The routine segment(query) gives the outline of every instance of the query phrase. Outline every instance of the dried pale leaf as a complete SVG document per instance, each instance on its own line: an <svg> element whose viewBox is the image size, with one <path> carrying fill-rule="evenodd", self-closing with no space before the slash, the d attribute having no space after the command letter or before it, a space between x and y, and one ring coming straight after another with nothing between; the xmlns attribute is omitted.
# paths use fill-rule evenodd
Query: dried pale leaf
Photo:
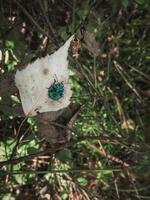
<svg viewBox="0 0 150 200"><path fill-rule="evenodd" d="M73 36L66 41L66 43L53 54L40 59L38 59L34 62L28 65L25 69L21 70L22 71L17 70L15 77L15 82L20 94L22 104L25 115L29 115L32 116L37 115L38 112L43 113L41 112L56 111L68 106L70 102L70 98L72 94L69 83L68 84L69 77L68 62L67 58L68 54L68 49L70 45L70 43L73 38ZM53 83L56 78L59 82L63 82L64 86L64 93L63 97L59 100L55 101L48 97L48 89Z"/></svg>

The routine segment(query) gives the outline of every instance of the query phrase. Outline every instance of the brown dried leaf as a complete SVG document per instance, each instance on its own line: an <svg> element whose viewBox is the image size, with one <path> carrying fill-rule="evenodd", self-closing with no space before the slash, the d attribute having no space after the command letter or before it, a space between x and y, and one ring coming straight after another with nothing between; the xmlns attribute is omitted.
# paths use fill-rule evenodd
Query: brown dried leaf
<svg viewBox="0 0 150 200"><path fill-rule="evenodd" d="M100 48L98 42L96 41L94 33L86 31L85 30L84 37L85 46L89 51L90 52L95 56L97 56L100 52Z"/></svg>
<svg viewBox="0 0 150 200"><path fill-rule="evenodd" d="M57 125L52 124L49 122L47 122L43 121L42 123L41 119L38 123L38 129L40 137L46 141L47 142L51 144L51 145L60 144L64 143L68 141L65 128L56 126Z"/></svg>
<svg viewBox="0 0 150 200"><path fill-rule="evenodd" d="M80 108L79 104L75 104L77 103L73 104L72 104L64 110L59 112L60 113L52 112L46 113L41 115L41 117L37 117L37 124L40 137L52 145L65 143L69 141L70 139L70 129L72 128ZM57 119L57 122L54 122L54 119ZM59 115L59 119L58 117ZM50 120L51 119L53 120Z"/></svg>

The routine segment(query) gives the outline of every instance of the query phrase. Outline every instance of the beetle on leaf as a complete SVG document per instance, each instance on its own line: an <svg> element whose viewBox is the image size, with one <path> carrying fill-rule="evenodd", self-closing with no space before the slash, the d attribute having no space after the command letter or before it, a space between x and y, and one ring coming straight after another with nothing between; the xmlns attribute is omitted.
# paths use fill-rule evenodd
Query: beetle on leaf
<svg viewBox="0 0 150 200"><path fill-rule="evenodd" d="M54 81L52 85L48 88L48 97L55 101L57 101L63 97L64 93L64 86L63 82L60 82L56 79L54 79Z"/></svg>

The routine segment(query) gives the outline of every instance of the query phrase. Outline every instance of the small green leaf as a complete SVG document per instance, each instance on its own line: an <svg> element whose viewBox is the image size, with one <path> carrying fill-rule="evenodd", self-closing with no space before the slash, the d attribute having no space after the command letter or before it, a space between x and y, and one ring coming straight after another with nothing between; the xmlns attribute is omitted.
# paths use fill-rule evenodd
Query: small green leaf
<svg viewBox="0 0 150 200"><path fill-rule="evenodd" d="M9 108L5 107L3 108L2 106L1 111L1 113L2 111L4 115L8 117L12 115L13 115L13 114L12 110L8 107Z"/></svg>
<svg viewBox="0 0 150 200"><path fill-rule="evenodd" d="M68 194L64 192L61 194L61 196L62 200L67 200L68 198Z"/></svg>
<svg viewBox="0 0 150 200"><path fill-rule="evenodd" d="M146 0L135 0L135 2L141 5L144 5L145 1Z"/></svg>
<svg viewBox="0 0 150 200"><path fill-rule="evenodd" d="M84 177L78 177L77 179L78 183L82 186L87 186L88 182L88 180Z"/></svg>
<svg viewBox="0 0 150 200"><path fill-rule="evenodd" d="M36 125L35 124L35 121L32 117L28 117L27 122L32 126Z"/></svg>
<svg viewBox="0 0 150 200"><path fill-rule="evenodd" d="M9 72L14 70L15 66L14 63L9 63L7 66L7 68Z"/></svg>
<svg viewBox="0 0 150 200"><path fill-rule="evenodd" d="M0 176L5 175L6 171L2 169L0 171Z"/></svg>
<svg viewBox="0 0 150 200"><path fill-rule="evenodd" d="M33 147L28 147L27 150L28 154L31 154L37 152L37 149Z"/></svg>
<svg viewBox="0 0 150 200"><path fill-rule="evenodd" d="M6 39L5 45L7 49L13 49L14 47L15 46L13 41L7 40Z"/></svg>
<svg viewBox="0 0 150 200"><path fill-rule="evenodd" d="M122 0L122 4L126 9L129 4L129 0Z"/></svg>
<svg viewBox="0 0 150 200"><path fill-rule="evenodd" d="M70 150L68 149L64 149L60 151L57 153L57 155L58 159L63 162L66 162L72 159L72 154Z"/></svg>

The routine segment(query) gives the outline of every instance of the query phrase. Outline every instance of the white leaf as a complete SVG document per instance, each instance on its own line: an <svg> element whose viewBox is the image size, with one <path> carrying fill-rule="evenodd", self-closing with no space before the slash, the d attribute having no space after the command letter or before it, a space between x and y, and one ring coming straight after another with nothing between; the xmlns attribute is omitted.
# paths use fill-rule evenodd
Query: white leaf
<svg viewBox="0 0 150 200"><path fill-rule="evenodd" d="M72 94L70 86L68 82L69 82L69 77L68 62L67 58L68 54L68 49L70 45L70 43L74 36L71 36L61 48L60 48L54 53L43 58L39 59L32 63L27 65L27 67L21 71L17 70L15 77L15 82L20 94L22 105L25 115L28 115L32 116L37 115L37 112L41 112L56 111L68 106L70 102L70 98ZM61 82L64 84L64 94L62 98L58 100L52 100L52 99L48 97L48 89L54 82L54 80L58 80L56 81Z"/></svg>

